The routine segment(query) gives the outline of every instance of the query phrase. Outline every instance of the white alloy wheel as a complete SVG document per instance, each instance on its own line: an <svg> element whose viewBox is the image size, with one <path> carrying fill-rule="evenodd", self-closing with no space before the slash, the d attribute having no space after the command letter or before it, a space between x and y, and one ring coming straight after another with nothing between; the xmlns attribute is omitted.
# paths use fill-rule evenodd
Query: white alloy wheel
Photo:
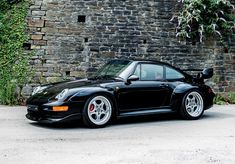
<svg viewBox="0 0 235 164"><path fill-rule="evenodd" d="M110 102L106 97L102 96L95 96L90 100L88 105L87 108L88 108L87 111L88 117L91 123L96 124L94 125L100 126L104 125L110 120L112 113L112 106Z"/></svg>
<svg viewBox="0 0 235 164"><path fill-rule="evenodd" d="M196 118L200 116L203 112L204 105L202 96L197 92L195 91L190 92L186 97L185 100L184 104L185 102L185 107L186 111L191 117Z"/></svg>

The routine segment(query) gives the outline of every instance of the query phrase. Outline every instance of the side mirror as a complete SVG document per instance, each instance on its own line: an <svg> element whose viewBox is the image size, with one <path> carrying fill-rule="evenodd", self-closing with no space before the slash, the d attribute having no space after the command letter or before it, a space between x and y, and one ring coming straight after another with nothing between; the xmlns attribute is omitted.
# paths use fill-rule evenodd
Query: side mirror
<svg viewBox="0 0 235 164"><path fill-rule="evenodd" d="M204 79L208 79L212 77L213 75L213 68L205 68L201 73L202 78Z"/></svg>
<svg viewBox="0 0 235 164"><path fill-rule="evenodd" d="M135 75L131 75L127 80L127 83L130 84L132 82L130 81L135 81L139 80L139 77Z"/></svg>

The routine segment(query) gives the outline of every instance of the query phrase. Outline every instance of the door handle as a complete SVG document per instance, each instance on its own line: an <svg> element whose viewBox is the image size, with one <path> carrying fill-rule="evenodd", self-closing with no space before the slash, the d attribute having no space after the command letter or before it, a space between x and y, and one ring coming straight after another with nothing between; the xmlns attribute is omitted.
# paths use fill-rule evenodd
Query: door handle
<svg viewBox="0 0 235 164"><path fill-rule="evenodd" d="M167 87L169 85L167 84L160 84L160 87Z"/></svg>

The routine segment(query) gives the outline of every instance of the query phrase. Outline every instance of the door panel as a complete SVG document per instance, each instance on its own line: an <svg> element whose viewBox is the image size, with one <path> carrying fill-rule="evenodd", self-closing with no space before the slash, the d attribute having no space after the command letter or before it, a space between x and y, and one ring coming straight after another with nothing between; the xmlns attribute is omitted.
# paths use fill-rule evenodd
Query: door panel
<svg viewBox="0 0 235 164"><path fill-rule="evenodd" d="M154 81L134 81L129 85L125 85L119 89L118 94L118 102L120 111L138 110L142 109L141 110L153 108L157 108L163 106L169 105L169 100L170 94L171 96L170 90L165 83L166 82Z"/></svg>

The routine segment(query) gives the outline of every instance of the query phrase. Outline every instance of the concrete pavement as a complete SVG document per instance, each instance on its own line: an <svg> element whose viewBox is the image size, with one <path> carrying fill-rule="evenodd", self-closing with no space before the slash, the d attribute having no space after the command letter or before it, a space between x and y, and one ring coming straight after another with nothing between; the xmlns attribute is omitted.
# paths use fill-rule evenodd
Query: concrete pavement
<svg viewBox="0 0 235 164"><path fill-rule="evenodd" d="M235 164L235 105L216 106L211 109L205 112L202 119L195 121L191 121L181 120L171 114L158 115L153 117L141 117L121 120L103 129L89 129L79 125L52 126L39 125L30 121L25 118L26 111L26 107L12 107L0 106L0 164L7 164L66 164L147 164L203 164Z"/></svg>

